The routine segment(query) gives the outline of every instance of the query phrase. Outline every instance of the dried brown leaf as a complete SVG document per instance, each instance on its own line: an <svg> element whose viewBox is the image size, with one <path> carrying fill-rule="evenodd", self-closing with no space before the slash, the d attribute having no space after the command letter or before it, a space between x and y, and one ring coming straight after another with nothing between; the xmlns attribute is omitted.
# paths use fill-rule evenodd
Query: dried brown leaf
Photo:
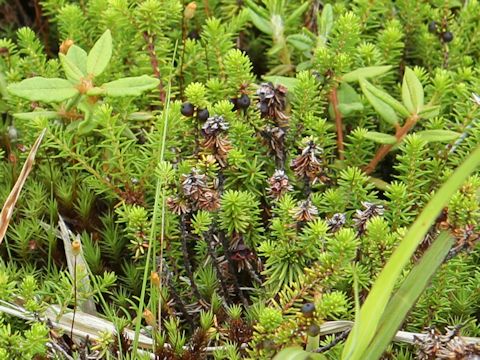
<svg viewBox="0 0 480 360"><path fill-rule="evenodd" d="M19 176L13 188L5 202L2 210L0 214L0 245L2 242L4 237L16 203L19 197L20 193L31 170L34 164L35 157L38 150L45 134L47 129L44 129L37 139L32 147L23 167Z"/></svg>

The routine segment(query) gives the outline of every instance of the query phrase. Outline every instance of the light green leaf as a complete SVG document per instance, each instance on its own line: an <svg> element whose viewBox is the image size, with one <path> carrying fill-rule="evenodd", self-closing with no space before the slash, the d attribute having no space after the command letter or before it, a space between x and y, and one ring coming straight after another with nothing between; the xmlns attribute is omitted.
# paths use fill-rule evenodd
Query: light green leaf
<svg viewBox="0 0 480 360"><path fill-rule="evenodd" d="M152 113L148 112L132 112L134 113L130 113L127 117L128 120L139 121L146 121L151 120L155 117L154 116Z"/></svg>
<svg viewBox="0 0 480 360"><path fill-rule="evenodd" d="M364 108L363 104L361 103L355 102L357 103L349 103L351 104L343 103L338 105L339 110L343 117L347 117L355 113L363 110Z"/></svg>
<svg viewBox="0 0 480 360"><path fill-rule="evenodd" d="M59 55L60 62L67 78L69 80L75 83L77 83L85 76L79 68L65 55L61 53Z"/></svg>
<svg viewBox="0 0 480 360"><path fill-rule="evenodd" d="M261 31L268 35L272 35L273 32L272 29L270 22L259 15L252 9L248 8L250 16L250 17L254 25Z"/></svg>
<svg viewBox="0 0 480 360"><path fill-rule="evenodd" d="M395 144L397 141L396 137L392 135L378 132L368 131L368 132L364 134L364 137L378 143L385 144Z"/></svg>
<svg viewBox="0 0 480 360"><path fill-rule="evenodd" d="M319 35L323 36L326 40L333 26L333 9L331 5L332 4L325 4L321 14L319 25Z"/></svg>
<svg viewBox="0 0 480 360"><path fill-rule="evenodd" d="M264 76L263 79L274 84L280 84L286 87L291 91L292 90L296 87L299 82L299 80L295 78L290 77L278 76Z"/></svg>
<svg viewBox="0 0 480 360"><path fill-rule="evenodd" d="M155 78L145 75L137 77L129 77L123 78L110 82L103 84L102 86L106 91L106 95L111 96L117 97L126 96L137 96L141 95L144 91L150 90L154 88L159 85L159 80Z"/></svg>
<svg viewBox="0 0 480 360"><path fill-rule="evenodd" d="M423 87L413 70L412 71L408 66L405 70L402 86L402 100L405 106L411 114L417 114L423 109L424 103L424 92Z"/></svg>
<svg viewBox="0 0 480 360"><path fill-rule="evenodd" d="M480 165L480 147L477 147L449 178L433 196L407 232L374 283L359 313L360 321L355 323L345 345L342 358L350 360L365 360L364 354L376 333L381 318L385 313L385 309L395 286L405 267L409 262L418 245L423 239L433 222L452 196L464 182Z"/></svg>
<svg viewBox="0 0 480 360"><path fill-rule="evenodd" d="M87 74L87 54L85 50L78 46L74 45L72 45L69 49L66 56L72 63L76 65L76 66L83 74L85 77Z"/></svg>
<svg viewBox="0 0 480 360"><path fill-rule="evenodd" d="M410 272L399 288L390 300L380 321L374 338L367 348L362 358L375 360L380 358L401 325L410 310L427 286L430 280L448 253L454 242L454 238L447 232L442 232L424 254L420 260Z"/></svg>
<svg viewBox="0 0 480 360"><path fill-rule="evenodd" d="M86 94L90 96L94 96L103 95L107 92L106 91L104 88L100 87L93 87L88 90Z"/></svg>
<svg viewBox="0 0 480 360"><path fill-rule="evenodd" d="M439 115L440 107L439 105L434 105L436 106L425 106L418 114L421 118L428 119L432 118Z"/></svg>
<svg viewBox="0 0 480 360"><path fill-rule="evenodd" d="M393 67L388 65L389 66L376 66L366 67L360 68L343 75L342 80L346 82L353 82L358 81L362 78L369 78L376 77L385 73L389 71Z"/></svg>
<svg viewBox="0 0 480 360"><path fill-rule="evenodd" d="M287 27L293 24L297 19L301 17L301 16L307 9L310 5L311 4L307 1L304 1L301 5L296 7L296 8L291 14L285 21L285 27Z"/></svg>
<svg viewBox="0 0 480 360"><path fill-rule="evenodd" d="M98 124L91 117L88 119L83 120L78 123L77 132L78 135L85 135L90 134L93 130L97 128Z"/></svg>
<svg viewBox="0 0 480 360"><path fill-rule="evenodd" d="M311 40L308 36L301 34L294 34L287 37L287 42L293 46L300 51L308 51L312 49L313 44Z"/></svg>
<svg viewBox="0 0 480 360"><path fill-rule="evenodd" d="M14 117L23 120L34 120L37 118L42 117L48 119L52 119L60 117L56 111L33 111L35 112L15 113L13 115Z"/></svg>
<svg viewBox="0 0 480 360"><path fill-rule="evenodd" d="M325 360L326 358L324 354L314 353L308 352L299 347L290 347L284 349L277 354L272 360Z"/></svg>
<svg viewBox="0 0 480 360"><path fill-rule="evenodd" d="M367 99L376 111L381 117L385 121L392 125L398 124L398 117L397 115L391 106L375 95L367 88L365 79L364 81L362 78L360 82L362 90L365 95Z"/></svg>
<svg viewBox="0 0 480 360"><path fill-rule="evenodd" d="M32 101L41 101L49 103L60 102L73 97L79 92L68 80L59 78L53 78L33 77L22 81L19 83L15 83L8 86L8 91L12 94L26 99Z"/></svg>
<svg viewBox="0 0 480 360"><path fill-rule="evenodd" d="M409 111L405 107L404 105L384 91L379 89L366 80L367 79L360 78L360 84L362 87L362 91L364 87L371 92L375 96L380 99L391 107L399 114L405 117L409 117L410 115Z"/></svg>
<svg viewBox="0 0 480 360"><path fill-rule="evenodd" d="M104 71L108 64L111 58L112 52L112 39L110 30L106 30L100 38L99 38L90 51L87 57L87 73L96 76L100 75Z"/></svg>
<svg viewBox="0 0 480 360"><path fill-rule="evenodd" d="M361 101L360 95L358 94L354 88L347 83L343 82L340 85L337 90L338 107L343 117L347 117L358 111L363 111L364 107ZM332 104L329 104L329 113L332 119L335 117Z"/></svg>
<svg viewBox="0 0 480 360"><path fill-rule="evenodd" d="M245 5L246 5L250 8L258 15L266 19L267 18L269 17L269 11L265 8L256 4L257 3L253 0L244 0Z"/></svg>
<svg viewBox="0 0 480 360"><path fill-rule="evenodd" d="M423 139L428 142L449 142L458 138L462 134L457 132L448 130L426 130L422 131L416 132L416 135L420 136Z"/></svg>

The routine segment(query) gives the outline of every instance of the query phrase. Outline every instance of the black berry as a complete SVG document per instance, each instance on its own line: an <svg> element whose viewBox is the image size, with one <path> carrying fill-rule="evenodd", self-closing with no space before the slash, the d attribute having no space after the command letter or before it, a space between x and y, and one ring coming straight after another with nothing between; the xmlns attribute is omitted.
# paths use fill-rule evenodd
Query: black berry
<svg viewBox="0 0 480 360"><path fill-rule="evenodd" d="M231 104L233 104L232 112L233 111L239 110L238 109L238 99L236 98L232 98L229 100Z"/></svg>
<svg viewBox="0 0 480 360"><path fill-rule="evenodd" d="M318 325L314 324L313 324L309 326L307 330L307 335L313 337L319 335L320 331L320 327Z"/></svg>
<svg viewBox="0 0 480 360"><path fill-rule="evenodd" d="M442 33L442 40L447 43L452 41L453 39L453 34L449 31L447 31Z"/></svg>
<svg viewBox="0 0 480 360"><path fill-rule="evenodd" d="M312 303L307 303L303 305L301 309L302 314L306 316L312 316L314 311L315 311L315 305Z"/></svg>
<svg viewBox="0 0 480 360"><path fill-rule="evenodd" d="M189 32L187 36L190 39L195 40L199 40L200 38L200 36L198 32L194 30L193 30Z"/></svg>
<svg viewBox="0 0 480 360"><path fill-rule="evenodd" d="M431 33L436 33L437 31L437 25L435 21L431 21L430 23L429 21L428 27L428 31Z"/></svg>
<svg viewBox="0 0 480 360"><path fill-rule="evenodd" d="M206 121L209 117L209 113L207 109L200 109L202 110L198 110L197 114L197 118L201 121Z"/></svg>
<svg viewBox="0 0 480 360"><path fill-rule="evenodd" d="M243 109L247 109L250 105L250 99L247 94L242 94L237 100L237 104L238 108Z"/></svg>
<svg viewBox="0 0 480 360"><path fill-rule="evenodd" d="M182 115L189 117L193 116L194 111L194 107L192 103L188 102L184 102L181 107L181 111Z"/></svg>

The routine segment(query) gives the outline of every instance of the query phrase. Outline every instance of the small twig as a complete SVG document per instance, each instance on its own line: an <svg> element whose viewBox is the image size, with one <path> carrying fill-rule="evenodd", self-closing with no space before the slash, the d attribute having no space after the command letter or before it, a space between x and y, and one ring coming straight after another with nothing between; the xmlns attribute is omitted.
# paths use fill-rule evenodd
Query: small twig
<svg viewBox="0 0 480 360"><path fill-rule="evenodd" d="M218 236L222 245L224 249L225 257L229 266L229 270L232 275L233 283L235 291L238 295L244 306L248 306L248 302L244 295L243 291L240 288L237 271L233 262L231 258L231 253L228 242L223 231L219 231Z"/></svg>
<svg viewBox="0 0 480 360"><path fill-rule="evenodd" d="M77 307L77 285L76 287L77 279L77 255L74 255L73 277L73 284L74 300L74 304L72 320L70 335L70 336L73 340L73 332Z"/></svg>
<svg viewBox="0 0 480 360"><path fill-rule="evenodd" d="M333 341L327 345L326 346L320 347L313 352L317 353L321 353L329 350L335 346L342 341L345 340L350 332L350 329L348 329L337 335Z"/></svg>
<svg viewBox="0 0 480 360"><path fill-rule="evenodd" d="M24 26L27 26L31 27L31 20L25 10L22 5L22 2L19 0L14 0L16 8L18 9L20 16L21 16L24 23Z"/></svg>
<svg viewBox="0 0 480 360"><path fill-rule="evenodd" d="M394 145L399 144L407 134L413 127L415 125L419 118L417 114L415 114L410 116L402 127L397 127L395 136L397 140L395 144L390 144L382 145L377 151L374 157L370 162L365 168L364 170L367 175L373 172L380 161L387 155Z"/></svg>
<svg viewBox="0 0 480 360"><path fill-rule="evenodd" d="M204 6L205 14L207 18L210 17L211 13L210 15L209 3L208 0L204 0L203 3L204 1Z"/></svg>
<svg viewBox="0 0 480 360"><path fill-rule="evenodd" d="M337 136L337 146L339 158L340 160L344 160L344 158L343 127L342 116L338 106L337 88L335 86L330 93L329 98L333 108L335 116L335 120Z"/></svg>
<svg viewBox="0 0 480 360"><path fill-rule="evenodd" d="M169 288L171 295L175 302L175 303L178 307L182 313L185 319L189 324L192 329L193 325L193 320L188 311L180 296L175 289L175 285L172 281L173 275L171 271L164 265L162 268L166 283ZM161 323L159 323L159 327L161 327ZM161 318L158 319L161 321ZM159 313L161 314L161 310Z"/></svg>
<svg viewBox="0 0 480 360"><path fill-rule="evenodd" d="M197 299L200 300L201 296L196 285L194 278L189 254L188 253L187 240L187 236L186 221L185 214L182 214L180 218L181 237L181 241L183 257L185 269L190 280L190 284L192 288L194 294Z"/></svg>
<svg viewBox="0 0 480 360"><path fill-rule="evenodd" d="M264 282L262 280L256 272L252 265L248 260L246 263L247 272L248 271L251 277L254 281L260 285Z"/></svg>
<svg viewBox="0 0 480 360"><path fill-rule="evenodd" d="M74 360L74 358L68 355L68 354L61 346L57 344L54 341L50 341L46 343L47 348L48 347L52 347L52 351L56 351L60 352L65 359L70 360Z"/></svg>
<svg viewBox="0 0 480 360"><path fill-rule="evenodd" d="M41 33L43 38L44 46L46 52L49 57L53 57L53 55L49 45L49 30L48 21L43 21L42 18L42 10L38 0L33 0L33 4L35 11L35 23L39 32Z"/></svg>
<svg viewBox="0 0 480 360"><path fill-rule="evenodd" d="M235 266L231 257L231 253L228 242L225 236L225 234L222 230L218 230L217 235L224 250L224 254L228 264L230 272L232 276L234 288L239 297L244 305L248 307L248 302L243 293L243 292L240 288L238 276ZM221 168L218 173L218 185L217 189L220 195L223 193L224 185L224 179L225 181L224 174ZM216 229L216 225L212 228Z"/></svg>
<svg viewBox="0 0 480 360"><path fill-rule="evenodd" d="M207 250L209 255L212 259L212 262L214 266L217 273L217 276L219 279L224 299L227 304L231 303L230 301L228 289L226 280L224 277L219 265L216 257L215 250L212 243L213 239L213 232L211 228L210 231L208 231L206 240L207 244Z"/></svg>
<svg viewBox="0 0 480 360"><path fill-rule="evenodd" d="M160 80L158 87L160 93L159 96L160 100L164 105L166 98L166 93L163 84L160 72L158 59L155 50L154 41L156 36L152 35L150 36L148 32L143 32L143 36L147 44L147 48L150 58L151 65L153 70L154 76Z"/></svg>

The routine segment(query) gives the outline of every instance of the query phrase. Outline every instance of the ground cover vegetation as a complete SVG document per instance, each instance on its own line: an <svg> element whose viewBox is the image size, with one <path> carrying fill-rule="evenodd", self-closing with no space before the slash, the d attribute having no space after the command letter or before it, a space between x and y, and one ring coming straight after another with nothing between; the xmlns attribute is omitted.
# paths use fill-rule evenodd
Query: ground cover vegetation
<svg viewBox="0 0 480 360"><path fill-rule="evenodd" d="M0 359L475 359L480 357L480 209L480 95L480 5L479 1L365 1L206 0L189 3L177 0L35 0L31 2L0 1L0 205Z"/></svg>

